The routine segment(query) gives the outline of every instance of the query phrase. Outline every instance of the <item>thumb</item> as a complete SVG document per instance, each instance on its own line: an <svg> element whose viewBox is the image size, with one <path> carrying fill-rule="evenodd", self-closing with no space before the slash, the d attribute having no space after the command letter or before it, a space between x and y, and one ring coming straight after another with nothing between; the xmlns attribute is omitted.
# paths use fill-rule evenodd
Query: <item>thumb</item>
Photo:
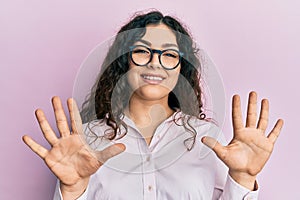
<svg viewBox="0 0 300 200"><path fill-rule="evenodd" d="M117 143L117 144L112 145L108 147L101 151L97 151L96 154L97 159L102 163L106 162L109 159L121 153L126 149L125 145L121 143Z"/></svg>
<svg viewBox="0 0 300 200"><path fill-rule="evenodd" d="M225 154L225 150L224 146L221 145L217 140L213 138L208 136L204 136L201 140L203 144L204 144L214 151L218 157L222 159L222 156L223 158Z"/></svg>

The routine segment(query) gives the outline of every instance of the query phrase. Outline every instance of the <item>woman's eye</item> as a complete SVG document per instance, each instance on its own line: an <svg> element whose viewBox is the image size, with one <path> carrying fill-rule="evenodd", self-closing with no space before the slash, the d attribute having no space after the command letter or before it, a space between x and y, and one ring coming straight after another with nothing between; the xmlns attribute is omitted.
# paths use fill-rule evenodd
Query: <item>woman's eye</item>
<svg viewBox="0 0 300 200"><path fill-rule="evenodd" d="M165 53L164 56L173 58L177 58L177 55L170 53Z"/></svg>
<svg viewBox="0 0 300 200"><path fill-rule="evenodd" d="M142 54L149 54L149 52L145 50L141 49L137 49L133 51L133 53Z"/></svg>

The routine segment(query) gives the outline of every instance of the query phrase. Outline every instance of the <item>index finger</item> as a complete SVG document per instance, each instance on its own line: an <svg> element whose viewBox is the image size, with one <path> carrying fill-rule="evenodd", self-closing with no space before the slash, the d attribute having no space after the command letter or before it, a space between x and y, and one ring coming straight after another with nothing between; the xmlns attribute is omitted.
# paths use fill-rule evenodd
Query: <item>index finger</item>
<svg viewBox="0 0 300 200"><path fill-rule="evenodd" d="M238 95L234 95L232 99L232 121L234 130L238 129L243 128L242 114L241 110L241 106L240 97Z"/></svg>
<svg viewBox="0 0 300 200"><path fill-rule="evenodd" d="M71 98L67 100L68 109L69 109L71 123L72 129L72 133L74 134L78 133L82 133L82 122L78 107L74 99Z"/></svg>

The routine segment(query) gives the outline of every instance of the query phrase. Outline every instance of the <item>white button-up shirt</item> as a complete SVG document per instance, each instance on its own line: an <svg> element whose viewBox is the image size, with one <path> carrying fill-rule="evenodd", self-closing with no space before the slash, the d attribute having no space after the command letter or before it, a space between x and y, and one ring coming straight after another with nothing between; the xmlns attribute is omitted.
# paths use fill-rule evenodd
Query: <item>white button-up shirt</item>
<svg viewBox="0 0 300 200"><path fill-rule="evenodd" d="M149 147L132 120L125 116L123 120L128 125L128 131L125 136L113 141L102 139L95 140L95 134L102 135L109 128L106 124L95 121L85 126L86 139L89 141L91 148L99 150L113 143L123 143L126 147L126 151L108 160L95 174L91 176L88 187L78 200L189 200L209 200L213 199L236 200L248 199L250 197L257 200L258 191L250 191L237 183L228 175L228 169L216 156L214 152L201 143L201 138L206 135L212 136L224 144L224 137L220 130L217 126L210 122L193 118L189 123L197 133L195 144L191 151L186 150L192 140L186 140L193 135L182 126L182 121L180 117L183 114L179 112L168 118L157 127ZM58 183L56 189L54 196L54 200L62 199ZM187 141L186 145L183 141Z"/></svg>

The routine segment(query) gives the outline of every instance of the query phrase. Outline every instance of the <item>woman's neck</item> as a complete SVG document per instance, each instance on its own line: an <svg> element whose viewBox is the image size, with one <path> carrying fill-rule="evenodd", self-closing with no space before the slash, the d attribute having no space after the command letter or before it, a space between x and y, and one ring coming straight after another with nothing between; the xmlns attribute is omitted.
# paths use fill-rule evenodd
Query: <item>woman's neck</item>
<svg viewBox="0 0 300 200"><path fill-rule="evenodd" d="M131 98L129 104L129 108L125 109L125 114L130 117L133 122L135 123L136 127L140 130L146 141L149 144L156 128L161 123L166 119L171 116L174 112L168 105L168 96L165 97L161 99L153 101L154 100L147 100L140 98L137 94L133 94Z"/></svg>
<svg viewBox="0 0 300 200"><path fill-rule="evenodd" d="M168 96L158 100L146 100L141 98L134 94L133 94L129 102L129 108L127 108L127 112L126 114L137 124L142 125L146 125L152 122L159 120L164 120L166 119L174 113L174 111L169 107L168 102Z"/></svg>

